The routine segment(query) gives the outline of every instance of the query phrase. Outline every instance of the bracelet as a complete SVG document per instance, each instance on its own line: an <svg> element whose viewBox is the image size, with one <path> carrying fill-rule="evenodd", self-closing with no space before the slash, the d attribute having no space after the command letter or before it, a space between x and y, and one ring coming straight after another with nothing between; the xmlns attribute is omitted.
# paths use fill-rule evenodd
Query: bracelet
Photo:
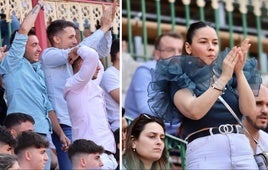
<svg viewBox="0 0 268 170"><path fill-rule="evenodd" d="M213 83L216 83L214 84L221 86L219 87L223 87L226 86L222 83L220 79L219 79Z"/></svg>
<svg viewBox="0 0 268 170"><path fill-rule="evenodd" d="M40 9L43 10L44 10L44 4L41 4L39 1L36 5L40 6Z"/></svg>
<svg viewBox="0 0 268 170"><path fill-rule="evenodd" d="M222 89L217 88L213 83L211 86L212 88L221 92L224 94L224 92L226 89L226 87L225 87Z"/></svg>

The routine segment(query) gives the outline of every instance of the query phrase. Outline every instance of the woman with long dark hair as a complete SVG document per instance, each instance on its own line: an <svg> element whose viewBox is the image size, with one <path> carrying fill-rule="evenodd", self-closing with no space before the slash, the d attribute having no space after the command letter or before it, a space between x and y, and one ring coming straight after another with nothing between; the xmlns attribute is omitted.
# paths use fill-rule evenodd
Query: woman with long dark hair
<svg viewBox="0 0 268 170"><path fill-rule="evenodd" d="M252 150L248 140L244 133L242 128L221 99L225 101L240 119L245 115L253 115L256 107L253 92L257 95L261 82L261 78L256 66L256 59L247 60L247 54L250 44L248 39L244 40L240 47L234 47L230 50L228 49L219 53L219 39L214 27L210 24L201 21L191 24L187 32L183 56L175 56L168 59L159 61L153 74L152 81L148 88L150 97L149 102L151 109L159 115L166 119L172 119L173 114L180 114L182 122L182 136L188 143L186 153L186 169L258 169L257 165L254 159Z"/></svg>
<svg viewBox="0 0 268 170"><path fill-rule="evenodd" d="M125 152L123 156L123 164L124 168L128 170L135 169L159 170L167 169L167 154L165 146L165 125L162 120L156 117L145 114L141 114L140 116L133 120L129 126L127 131L126 142L126 148Z"/></svg>

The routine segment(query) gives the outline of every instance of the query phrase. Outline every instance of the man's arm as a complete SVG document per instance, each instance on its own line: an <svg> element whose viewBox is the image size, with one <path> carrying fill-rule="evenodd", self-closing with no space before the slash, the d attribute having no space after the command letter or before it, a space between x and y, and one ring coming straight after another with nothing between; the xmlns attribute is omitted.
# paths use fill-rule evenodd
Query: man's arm
<svg viewBox="0 0 268 170"><path fill-rule="evenodd" d="M104 36L103 36L98 44L97 48L98 54L99 52L100 58L101 58L105 57L109 55L112 42L112 34L110 30L112 26L113 21L114 21L117 8L117 5L115 0L112 6L107 9L106 10L103 5L103 9L103 15L101 19L101 27L100 29L105 32Z"/></svg>
<svg viewBox="0 0 268 170"><path fill-rule="evenodd" d="M67 137L66 136L61 127L60 126L55 113L54 110L49 111L49 117L51 121L53 130L59 137L62 144L62 150L65 151L66 151L71 143L69 138Z"/></svg>
<svg viewBox="0 0 268 170"><path fill-rule="evenodd" d="M28 34L28 33L33 26L37 17L37 16L39 12L43 6L43 0L39 0L37 4L29 13L25 18L22 23L20 27L18 32L21 34Z"/></svg>
<svg viewBox="0 0 268 170"><path fill-rule="evenodd" d="M110 29L114 20L117 7L116 1L115 3L114 1L113 5L108 8L105 8L103 4L102 9L102 15L100 21L100 25L102 26L91 35L83 40L80 44L83 45L93 48L98 52L100 58L106 57L109 54L112 41L112 37Z"/></svg>
<svg viewBox="0 0 268 170"><path fill-rule="evenodd" d="M120 102L120 88L117 88L113 90L109 92L109 93L114 100L119 104Z"/></svg>

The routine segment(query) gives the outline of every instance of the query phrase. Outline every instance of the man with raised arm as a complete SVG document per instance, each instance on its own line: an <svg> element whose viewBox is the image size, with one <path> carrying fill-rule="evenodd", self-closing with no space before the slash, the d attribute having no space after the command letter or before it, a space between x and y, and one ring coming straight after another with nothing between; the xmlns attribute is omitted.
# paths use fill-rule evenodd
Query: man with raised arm
<svg viewBox="0 0 268 170"><path fill-rule="evenodd" d="M39 0L37 4L33 8L23 21L18 31L14 33L14 37L10 39L12 40L11 47L0 65L0 71L6 90L6 95L8 106L7 114L15 113L18 112L28 114L32 116L35 122L34 131L44 136L51 134L53 124L53 129L60 137L63 146L67 148L70 143L69 139L66 137L58 123L57 120L52 119L52 125L49 117L54 114L54 111L47 95L47 91L45 83L45 78L39 62L41 50L38 39L33 30L31 29L39 12L43 7L43 0Z"/></svg>

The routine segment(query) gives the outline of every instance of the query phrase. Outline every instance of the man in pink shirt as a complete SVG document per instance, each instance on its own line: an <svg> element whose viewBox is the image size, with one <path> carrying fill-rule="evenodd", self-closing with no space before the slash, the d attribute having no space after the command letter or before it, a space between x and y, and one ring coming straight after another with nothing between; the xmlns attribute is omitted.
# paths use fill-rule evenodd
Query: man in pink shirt
<svg viewBox="0 0 268 170"><path fill-rule="evenodd" d="M103 67L101 63L98 59L98 55L96 51L88 47L84 46L79 46L81 47L76 47L72 50L71 55L76 55L80 56L72 65L74 74L72 77L68 78L65 85L64 96L66 100L71 120L72 126L72 136L73 140L80 139L85 139L93 141L99 145L103 146L104 150L105 150L101 157L103 164L102 169L114 169L118 166L114 156L116 146L113 134L109 125L106 111L106 107L104 97L104 93L102 89L99 85L103 72Z"/></svg>

